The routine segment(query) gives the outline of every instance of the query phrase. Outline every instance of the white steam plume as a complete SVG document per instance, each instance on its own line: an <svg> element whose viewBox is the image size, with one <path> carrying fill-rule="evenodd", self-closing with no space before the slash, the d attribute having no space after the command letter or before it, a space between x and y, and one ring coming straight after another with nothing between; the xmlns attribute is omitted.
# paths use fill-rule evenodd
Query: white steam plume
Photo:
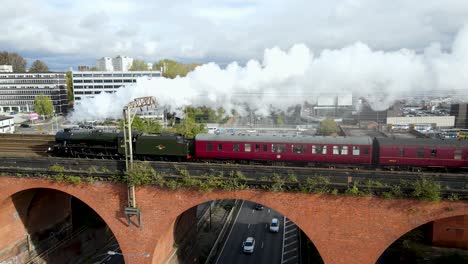
<svg viewBox="0 0 468 264"><path fill-rule="evenodd" d="M373 51L365 44L359 43L337 50L324 50L316 58L304 44L294 45L287 53L275 47L265 50L262 62L251 60L242 68L235 61L222 70L216 63L209 63L198 67L184 78L169 79L163 78L140 78L136 85L121 88L114 94L101 94L92 99L84 99L77 105L71 119L75 121L90 120L101 120L107 118L121 118L123 106L137 97L148 96L155 96L160 104L171 106L172 110L186 105L218 107L222 106L227 110L234 109L241 110L240 105L246 104L258 114L267 115L272 104L275 108L285 109L290 106L312 100L319 95L333 95L352 92L354 96L367 98L374 110L385 110L396 100L416 96L452 96L459 100L468 100L468 26L465 26L456 36L450 52L443 52L438 43L431 44L421 53L406 49L391 52Z"/></svg>

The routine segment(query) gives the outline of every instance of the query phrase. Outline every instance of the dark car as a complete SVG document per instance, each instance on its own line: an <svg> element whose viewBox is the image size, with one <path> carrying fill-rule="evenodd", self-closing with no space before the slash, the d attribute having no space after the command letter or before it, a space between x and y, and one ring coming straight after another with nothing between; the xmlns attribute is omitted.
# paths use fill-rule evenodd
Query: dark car
<svg viewBox="0 0 468 264"><path fill-rule="evenodd" d="M28 124L21 124L20 127L25 128L30 128L30 125Z"/></svg>
<svg viewBox="0 0 468 264"><path fill-rule="evenodd" d="M259 203L255 204L254 208L256 209L254 210L263 210L264 208L265 207L261 204L257 204Z"/></svg>

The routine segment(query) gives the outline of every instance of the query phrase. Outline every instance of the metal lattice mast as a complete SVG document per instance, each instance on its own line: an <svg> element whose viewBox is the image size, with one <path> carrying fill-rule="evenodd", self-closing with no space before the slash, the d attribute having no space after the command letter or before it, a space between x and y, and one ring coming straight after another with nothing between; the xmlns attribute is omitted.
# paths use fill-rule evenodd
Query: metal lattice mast
<svg viewBox="0 0 468 264"><path fill-rule="evenodd" d="M126 170L128 177L131 177L131 173L130 173L133 168L133 144L134 140L132 136L132 123L134 119L138 109L147 106L155 106L157 105L156 101L154 97L141 97L135 99L124 107L123 111L124 119L124 138L125 156L125 160ZM138 225L141 226L141 211L137 208L135 192L135 186L131 183L131 179L130 179L127 187L128 191L128 205L123 209L130 227L131 222L130 217L137 216L138 220Z"/></svg>

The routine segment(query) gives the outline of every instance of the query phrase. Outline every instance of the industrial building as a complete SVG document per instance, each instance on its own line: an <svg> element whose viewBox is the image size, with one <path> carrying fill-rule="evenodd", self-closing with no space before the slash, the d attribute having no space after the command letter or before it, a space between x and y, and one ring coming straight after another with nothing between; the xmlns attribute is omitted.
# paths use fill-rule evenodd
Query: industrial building
<svg viewBox="0 0 468 264"><path fill-rule="evenodd" d="M0 73L0 112L30 112L34 110L34 101L37 95L44 95L50 97L51 99L56 113L66 113L68 108L68 100L66 82L66 73L10 73Z"/></svg>
<svg viewBox="0 0 468 264"><path fill-rule="evenodd" d="M102 71L89 71L85 72L77 71L72 72L73 86L75 102L77 103L84 98L93 98L95 95L103 93L115 93L120 87L134 83L136 83L137 78L145 76L152 77L161 77L161 72L157 71L132 71L128 72L120 71L114 71L110 72Z"/></svg>
<svg viewBox="0 0 468 264"><path fill-rule="evenodd" d="M468 128L468 104L466 103L461 103L459 104L452 104L450 108L450 115L456 116L455 117L455 127L460 128Z"/></svg>
<svg viewBox="0 0 468 264"><path fill-rule="evenodd" d="M400 126L403 125L420 125L431 124L435 127L440 128L453 128L455 124L455 116L412 116L412 117L409 116L405 117L387 117L387 124Z"/></svg>

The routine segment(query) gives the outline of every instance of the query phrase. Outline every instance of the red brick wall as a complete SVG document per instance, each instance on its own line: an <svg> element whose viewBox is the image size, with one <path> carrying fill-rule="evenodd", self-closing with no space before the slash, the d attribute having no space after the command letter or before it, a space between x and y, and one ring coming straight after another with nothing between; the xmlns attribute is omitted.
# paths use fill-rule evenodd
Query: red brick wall
<svg viewBox="0 0 468 264"><path fill-rule="evenodd" d="M435 221L432 225L432 243L437 246L454 247L468 249L468 215L447 218Z"/></svg>
<svg viewBox="0 0 468 264"><path fill-rule="evenodd" d="M122 210L127 202L126 186L107 183L101 183L74 185L37 179L24 179L0 177L0 201L8 200L13 194L28 188L47 188L56 189L70 194L81 200L98 213L109 226L116 237L124 254L151 253L151 258L133 257L131 263L159 263L167 257L171 251L174 240L174 224L178 216L192 207L205 202L218 199L243 199L261 203L278 211L293 220L314 243L326 264L374 263L384 250L405 233L423 224L442 218L465 215L468 210L468 203L459 201L435 203L406 200L386 200L377 198L317 195L296 193L277 193L254 190L201 192L186 190L173 191L154 187L137 187L137 203L142 212L143 226L139 228L134 226L127 227L127 223Z"/></svg>

